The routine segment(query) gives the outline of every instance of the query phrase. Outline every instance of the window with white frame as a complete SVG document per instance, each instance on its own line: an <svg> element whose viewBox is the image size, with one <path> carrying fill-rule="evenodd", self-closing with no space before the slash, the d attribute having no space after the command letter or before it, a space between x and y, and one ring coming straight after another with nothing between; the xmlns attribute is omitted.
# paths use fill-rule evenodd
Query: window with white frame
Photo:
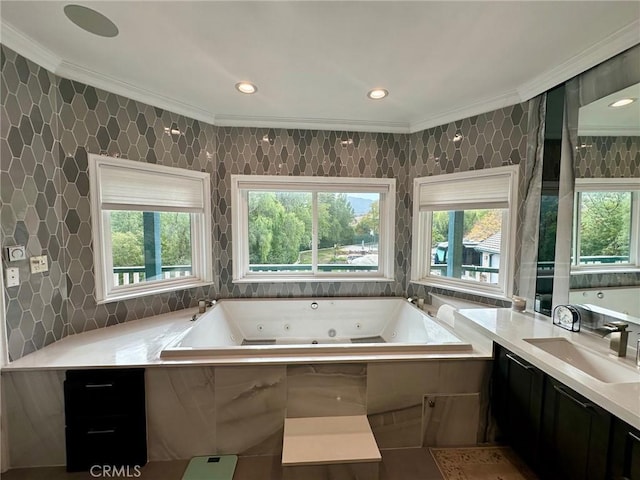
<svg viewBox="0 0 640 480"><path fill-rule="evenodd" d="M395 179L382 179L233 175L232 180L233 282L284 281L301 281L311 279L315 281L390 281L394 279Z"/></svg>
<svg viewBox="0 0 640 480"><path fill-rule="evenodd" d="M586 273L607 270L636 269L640 267L640 179L576 179L575 186L572 256L572 272L577 273L582 272Z"/></svg>
<svg viewBox="0 0 640 480"><path fill-rule="evenodd" d="M210 175L205 173L91 154L89 160L95 273L96 277L96 301L101 303L168 291L205 285L212 282L210 184Z"/></svg>
<svg viewBox="0 0 640 480"><path fill-rule="evenodd" d="M510 297L513 281L516 230L518 166L507 166L496 168L418 178L414 179L412 267L411 282L501 298Z"/></svg>

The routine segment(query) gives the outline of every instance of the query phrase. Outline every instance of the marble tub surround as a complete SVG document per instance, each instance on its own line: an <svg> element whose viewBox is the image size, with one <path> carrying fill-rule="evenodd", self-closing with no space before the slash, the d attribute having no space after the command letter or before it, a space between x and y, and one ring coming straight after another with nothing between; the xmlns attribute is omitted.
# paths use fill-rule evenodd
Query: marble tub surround
<svg viewBox="0 0 640 480"><path fill-rule="evenodd" d="M337 416L366 415L378 445L383 448L421 445L423 436L423 398L427 395L472 392L484 397L489 361L473 359L453 361L424 359L416 362L381 362L357 363L232 366L188 365L164 365L145 368L145 381L147 409L148 455L151 461L163 461L210 454L277 455L281 453L285 418L289 416ZM48 370L3 372L5 401L10 414L7 420L10 451L8 465L13 467L65 465L63 385L65 370ZM457 419L441 415L441 430L456 430ZM467 428L483 431L483 426L479 423Z"/></svg>
<svg viewBox="0 0 640 480"><path fill-rule="evenodd" d="M472 393L468 394L438 394L426 395L423 400L422 411L423 424L422 429L422 445L427 446L435 445L443 447L447 446L476 445L484 440L483 435L479 428L481 424L480 419L481 402L479 393Z"/></svg>
<svg viewBox="0 0 640 480"><path fill-rule="evenodd" d="M68 369L94 367L114 367L186 365L221 365L306 364L352 362L371 362L393 360L454 359L463 358L491 358L491 342L463 324L447 326L461 340L472 345L472 349L415 353L387 353L348 349L343 352L314 355L310 349L298 354L288 353L266 354L251 358L236 354L203 357L195 356L181 358L163 359L160 355L162 350L187 332L193 326L192 317L197 314L197 307L128 322L67 337L10 363L1 368L5 371L53 369Z"/></svg>
<svg viewBox="0 0 640 480"><path fill-rule="evenodd" d="M540 314L515 312L510 309L476 309L458 311L459 322L466 322L491 339L606 410L636 428L640 428L640 371L635 365L635 350L629 348L625 359L610 354L609 340L586 332L571 332L553 325L551 319ZM633 377L637 371L637 381L618 383L607 383L600 381L524 340L536 338L551 338L553 337L563 338L579 346L585 347L593 352L606 358L612 366L607 368L623 369Z"/></svg>
<svg viewBox="0 0 640 480"><path fill-rule="evenodd" d="M487 387L491 369L491 362L483 360L452 361L377 363L369 363L367 378L367 412L372 429L380 448L395 448L423 446L425 422L424 398L437 395L476 394L482 399L483 411L486 411L488 400ZM441 426L443 430L459 428L454 426L467 421L467 417L456 419L449 416ZM485 432L484 416L480 415L477 425L478 431ZM436 439L437 435L433 434L428 438ZM433 431L435 427L429 426L429 432ZM465 423L467 429L471 424Z"/></svg>
<svg viewBox="0 0 640 480"><path fill-rule="evenodd" d="M64 401L63 387L64 372L51 370L39 371L2 373L2 388L3 428L8 434L8 464L12 467L21 467L59 465L64 465L66 460L65 437Z"/></svg>
<svg viewBox="0 0 640 480"><path fill-rule="evenodd" d="M216 408L216 380L215 369L211 367L181 367L179 368L150 368L145 370L145 384L147 396L147 418L148 452L149 459L156 461L190 458L193 456L206 455L217 450Z"/></svg>
<svg viewBox="0 0 640 480"><path fill-rule="evenodd" d="M1 367L3 371L22 370L67 369L94 367L128 367L175 363L160 360L160 353L164 346L191 327L191 319L198 309L192 308L146 318L125 323L72 335ZM186 365L194 362L181 362Z"/></svg>
<svg viewBox="0 0 640 480"><path fill-rule="evenodd" d="M282 447L283 423L288 402L287 395L287 370L285 366L264 366L260 367L216 367L216 392L215 396L216 428L218 443L217 453L243 454L254 455L279 453Z"/></svg>
<svg viewBox="0 0 640 480"><path fill-rule="evenodd" d="M292 365L287 368L287 411L286 416L290 418L303 417L317 417L335 415L361 415L366 413L367 369L367 364L362 363L346 364L338 364L314 365Z"/></svg>

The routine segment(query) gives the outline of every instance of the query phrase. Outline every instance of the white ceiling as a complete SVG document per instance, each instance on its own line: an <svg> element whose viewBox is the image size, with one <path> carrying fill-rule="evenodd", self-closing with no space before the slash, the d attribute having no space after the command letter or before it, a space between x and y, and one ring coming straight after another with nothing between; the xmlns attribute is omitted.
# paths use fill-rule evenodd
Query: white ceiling
<svg viewBox="0 0 640 480"><path fill-rule="evenodd" d="M640 84L636 84L602 98L584 106L579 109L578 134L582 136L617 136L621 135L640 136ZM613 102L626 98L635 98L636 101L626 106L615 108L608 106Z"/></svg>
<svg viewBox="0 0 640 480"><path fill-rule="evenodd" d="M65 18L63 8L67 1L0 1L1 42L57 74L217 125L338 129L389 132L411 132L524 101L640 42L640 2L595 1L511 2L376 2L112 1L79 2L108 16L121 30L116 38L97 37L82 30ZM240 80L253 81L260 90L253 96L239 94L233 87ZM388 88L390 96L382 101L367 100L365 92L374 87Z"/></svg>

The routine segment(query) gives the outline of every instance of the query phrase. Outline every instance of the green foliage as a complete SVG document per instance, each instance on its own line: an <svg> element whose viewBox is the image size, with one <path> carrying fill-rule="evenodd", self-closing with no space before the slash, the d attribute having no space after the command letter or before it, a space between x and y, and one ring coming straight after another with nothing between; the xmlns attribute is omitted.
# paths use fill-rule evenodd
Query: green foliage
<svg viewBox="0 0 640 480"><path fill-rule="evenodd" d="M307 248L311 241L311 195L304 193L297 193L249 192L249 261L253 264L291 264L296 262L302 245Z"/></svg>
<svg viewBox="0 0 640 480"><path fill-rule="evenodd" d="M581 196L580 241L580 256L618 256L629 255L630 229L631 197L630 192L583 192Z"/></svg>
<svg viewBox="0 0 640 480"><path fill-rule="evenodd" d="M133 232L124 232L118 231L112 233L112 241L113 263L115 267L134 266L144 265L144 258L143 245L141 239Z"/></svg>
<svg viewBox="0 0 640 480"><path fill-rule="evenodd" d="M162 212L160 215L160 227L162 260L164 265L191 265L191 221L190 214L173 212Z"/></svg>
<svg viewBox="0 0 640 480"><path fill-rule="evenodd" d="M110 217L112 236L112 247L114 267L121 267L144 266L144 239L143 216L142 212L132 211L112 211ZM160 217L161 255L163 265L191 265L191 217L189 213L161 212Z"/></svg>
<svg viewBox="0 0 640 480"><path fill-rule="evenodd" d="M325 248L337 245L344 245L352 243L354 239L354 229L352 225L354 218L354 211L347 199L347 194L319 193L318 198L319 248Z"/></svg>
<svg viewBox="0 0 640 480"><path fill-rule="evenodd" d="M379 201L374 201L371 205L369 212L362 217L355 227L355 233L361 235L372 235L379 236L380 215L379 214Z"/></svg>
<svg viewBox="0 0 640 480"><path fill-rule="evenodd" d="M300 252L311 250L312 245L312 194L302 192L249 192L249 261L253 264L292 264L300 261ZM318 193L318 233L319 249L332 248L336 245L344 245L352 243L354 239L354 213L346 194ZM371 217L379 214L370 212Z"/></svg>

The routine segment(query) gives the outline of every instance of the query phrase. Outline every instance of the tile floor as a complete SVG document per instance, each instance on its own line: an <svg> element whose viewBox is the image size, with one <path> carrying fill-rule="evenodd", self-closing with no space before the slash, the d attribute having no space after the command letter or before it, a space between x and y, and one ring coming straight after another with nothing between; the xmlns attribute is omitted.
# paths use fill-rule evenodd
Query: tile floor
<svg viewBox="0 0 640 480"><path fill-rule="evenodd" d="M443 480L432 457L427 448L407 448L401 449L382 450L382 463L380 467L380 480ZM255 456L253 457L240 457L238 462L233 480L281 480L282 475L279 456ZM88 472L67 473L64 467L48 467L44 468L14 469L1 475L1 480L93 480L100 477L94 477ZM188 463L187 459L167 462L151 462L142 468L139 480L180 480ZM122 479L127 477L115 477Z"/></svg>

